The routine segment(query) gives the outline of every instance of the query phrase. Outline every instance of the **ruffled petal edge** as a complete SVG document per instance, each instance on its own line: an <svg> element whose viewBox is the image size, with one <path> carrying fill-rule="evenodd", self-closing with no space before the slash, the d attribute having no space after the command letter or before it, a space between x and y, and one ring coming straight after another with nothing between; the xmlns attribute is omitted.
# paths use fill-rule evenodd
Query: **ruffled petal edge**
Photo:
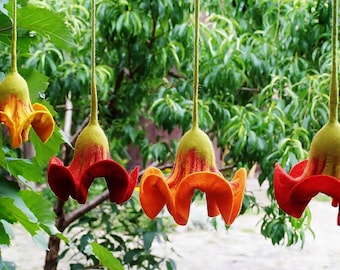
<svg viewBox="0 0 340 270"><path fill-rule="evenodd" d="M120 204L124 202L131 197L132 193L137 181L138 174L139 168L136 168L133 170L131 175L129 175L125 168L115 161L111 160L102 160L96 162L83 171L80 178L78 186L75 187L75 192L72 197L82 204L86 202L88 191L94 180L99 177L104 177L109 191L109 198L111 202ZM134 178L130 177L133 176Z"/></svg>
<svg viewBox="0 0 340 270"><path fill-rule="evenodd" d="M296 218L300 218L311 199L319 193L323 193L333 198L333 202L340 202L340 180L332 176L319 174L315 175L312 175L301 178L307 165L308 160L303 160L295 165L289 175L284 171L279 164L275 164L274 175L274 194L280 208L289 215L290 215ZM332 205L337 207L336 203ZM312 166L316 166L316 164L312 164Z"/></svg>
<svg viewBox="0 0 340 270"><path fill-rule="evenodd" d="M70 195L74 194L75 186L73 177L68 168L64 166L64 165L61 160L56 157L52 157L48 165L47 173L48 179L48 183L51 189L55 194L57 197L63 201L67 201Z"/></svg>
<svg viewBox="0 0 340 270"><path fill-rule="evenodd" d="M31 123L32 126L35 131L41 140L41 141L45 143L52 135L54 130L55 124L54 120L51 114L47 108L43 105L38 103L36 103L32 105L34 112L34 117Z"/></svg>
<svg viewBox="0 0 340 270"><path fill-rule="evenodd" d="M181 225L186 225L188 220L191 202L195 189L199 189L201 191L206 193L207 201L208 215L211 216L221 215L227 225L231 225L239 213L241 208L244 195L244 191L246 182L246 170L242 168L236 172L235 176L231 182L227 181L217 173L209 172L198 172L190 174L183 179L178 187L175 198L175 204L176 214L173 216L176 222Z"/></svg>
<svg viewBox="0 0 340 270"><path fill-rule="evenodd" d="M140 184L140 191L139 195L141 206L144 212L150 219L154 219L159 213L166 204L171 214L173 211L173 200L168 184L166 183L166 179L163 173L159 169L154 167L151 167L146 169L146 170L142 177Z"/></svg>

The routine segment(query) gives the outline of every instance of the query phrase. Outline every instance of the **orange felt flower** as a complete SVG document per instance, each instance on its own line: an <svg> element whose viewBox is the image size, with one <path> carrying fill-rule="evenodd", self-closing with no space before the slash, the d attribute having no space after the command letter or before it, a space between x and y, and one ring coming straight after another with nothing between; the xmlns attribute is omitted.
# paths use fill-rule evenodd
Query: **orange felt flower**
<svg viewBox="0 0 340 270"><path fill-rule="evenodd" d="M11 140L11 144L13 148L17 148L24 142L28 140L29 131L32 126L35 131L42 141L45 142L49 139L53 132L55 123L52 116L46 107L38 103L32 105L29 96L29 90L26 82L18 72L14 71L5 77L5 79L0 84L0 122L4 123L8 128Z"/></svg>
<svg viewBox="0 0 340 270"><path fill-rule="evenodd" d="M144 211L149 218L154 219L162 209L166 205L170 213L178 225L185 225L188 220L190 209L190 205L194 194L194 190L198 189L206 194L208 216L213 217L221 214L226 224L231 225L239 213L242 205L246 180L246 170L242 168L237 171L231 182L225 180L220 172L216 169L215 158L212 144L208 136L196 126L184 135L180 141L173 170L167 179L158 168L152 167L148 168L143 175L140 184L140 199L141 205Z"/></svg>
<svg viewBox="0 0 340 270"><path fill-rule="evenodd" d="M69 166L65 167L60 159L56 157L52 157L49 163L47 172L49 185L58 198L66 202L70 195L81 204L86 202L88 191L95 178L104 177L106 181L109 190L111 202L122 203L128 200L131 196L135 187L138 177L139 167L134 168L130 174L118 163L110 159L109 147L107 139L103 131L98 124L92 124L90 123L81 133L77 139L75 146L74 158Z"/></svg>

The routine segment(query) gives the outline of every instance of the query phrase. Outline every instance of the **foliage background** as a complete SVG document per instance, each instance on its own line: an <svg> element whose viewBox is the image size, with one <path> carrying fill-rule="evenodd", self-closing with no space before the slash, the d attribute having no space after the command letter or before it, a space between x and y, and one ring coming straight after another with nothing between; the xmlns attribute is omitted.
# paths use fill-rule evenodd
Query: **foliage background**
<svg viewBox="0 0 340 270"><path fill-rule="evenodd" d="M214 141L221 156L217 157L222 170L228 178L237 167L243 166L249 169L256 164L260 167L259 183L268 185L268 194L271 204L263 207L261 232L275 244L303 244L305 231L310 229L309 224L312 215L307 211L300 221L287 216L278 207L273 196L272 177L274 165L277 161L287 170L299 160L306 158L312 136L327 120L328 92L330 83L331 7L330 1L280 0L240 0L214 0L201 2L200 99L200 125ZM189 128L191 120L193 33L193 2L188 0L173 1L169 0L97 0L97 67L96 71L99 93L100 122L109 139L112 157L129 169L138 163L144 169L150 163L160 166L171 164L174 158L178 136ZM53 112L58 126L51 140L45 145L41 144L35 134L31 131L31 144L27 143L22 149L10 150L5 128L2 132L2 147L0 151L1 178L0 193L0 244L10 245L12 223L21 223L42 246L46 247L47 243L43 235L57 233L54 221L57 217L52 211L55 198L46 185L45 170L51 155L59 155L68 164L72 158L72 144L87 120L89 112L90 58L90 1L23 0L19 2L18 16L19 70L29 83L32 101L42 102ZM152 222L143 217L138 201L135 197L131 202L120 207L103 203L94 210L86 213L73 225L82 229L88 237L64 241L74 241L78 249L84 253L86 263L98 264L98 257L85 253L88 242L94 239L115 253L121 263L132 268L137 265L150 269L164 263L170 268L175 266L171 259L158 258L152 255L150 248L155 237L166 237L168 221L157 219ZM0 9L0 80L9 71L11 1L1 1ZM122 246L121 236L125 234L131 241L142 239L137 249ZM102 193L106 187L98 180L91 189L91 199ZM255 206L257 200L247 193L244 203L243 212ZM114 233L110 239L94 236L98 227ZM70 200L63 208L68 213L73 213L79 206ZM164 132L154 138L149 134L155 130ZM140 220L142 229L133 226L136 219ZM167 136L173 131L177 132L177 137ZM87 220L102 220L99 224ZM5 264L0 255L0 266Z"/></svg>

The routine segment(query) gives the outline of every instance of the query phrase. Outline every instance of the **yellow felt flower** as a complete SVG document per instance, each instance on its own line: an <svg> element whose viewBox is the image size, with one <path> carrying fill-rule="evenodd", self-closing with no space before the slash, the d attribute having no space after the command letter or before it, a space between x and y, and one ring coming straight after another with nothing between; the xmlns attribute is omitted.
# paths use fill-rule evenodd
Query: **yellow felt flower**
<svg viewBox="0 0 340 270"><path fill-rule="evenodd" d="M42 141L45 142L49 139L53 132L55 123L51 114L47 108L41 104L37 103L32 105L30 99L28 85L24 78L16 71L9 73L0 84L0 121L8 128L11 140L11 144L13 148L17 148L24 142L28 140L29 131L32 126L35 131Z"/></svg>

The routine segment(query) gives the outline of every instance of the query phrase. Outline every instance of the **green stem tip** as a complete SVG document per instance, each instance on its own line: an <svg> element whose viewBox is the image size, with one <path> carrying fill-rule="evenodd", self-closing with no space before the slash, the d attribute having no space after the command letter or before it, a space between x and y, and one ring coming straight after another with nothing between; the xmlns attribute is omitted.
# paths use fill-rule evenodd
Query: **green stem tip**
<svg viewBox="0 0 340 270"><path fill-rule="evenodd" d="M13 0L12 7L12 34L11 53L11 72L17 72L17 1L15 0Z"/></svg>
<svg viewBox="0 0 340 270"><path fill-rule="evenodd" d="M95 75L96 61L96 48L95 43L96 35L96 15L95 0L92 0L91 3L92 3L91 20L91 107L90 124L98 124L98 107L97 92Z"/></svg>
<svg viewBox="0 0 340 270"><path fill-rule="evenodd" d="M337 123L338 121L338 107L339 99L338 76L337 58L338 40L338 0L332 0L333 5L332 8L332 62L331 81L331 85L329 97L329 123Z"/></svg>
<svg viewBox="0 0 340 270"><path fill-rule="evenodd" d="M199 0L195 0L195 6L194 23L195 25L194 30L195 34L194 39L194 68L193 93L193 107L192 124L193 128L199 127L198 126L198 98L199 78Z"/></svg>

